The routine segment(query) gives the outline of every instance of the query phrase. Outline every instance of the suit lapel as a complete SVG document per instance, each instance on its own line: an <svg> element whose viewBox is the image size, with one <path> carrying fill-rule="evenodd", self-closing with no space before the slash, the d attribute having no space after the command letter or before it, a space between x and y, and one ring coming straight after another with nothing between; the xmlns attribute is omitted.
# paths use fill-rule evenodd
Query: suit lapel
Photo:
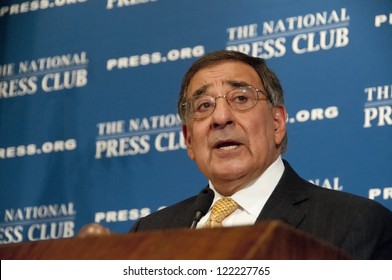
<svg viewBox="0 0 392 280"><path fill-rule="evenodd" d="M298 176L286 161L284 161L285 169L283 176L263 208L256 222L273 219L281 220L297 228L306 215L308 205L309 195L306 189L300 187L307 183Z"/></svg>

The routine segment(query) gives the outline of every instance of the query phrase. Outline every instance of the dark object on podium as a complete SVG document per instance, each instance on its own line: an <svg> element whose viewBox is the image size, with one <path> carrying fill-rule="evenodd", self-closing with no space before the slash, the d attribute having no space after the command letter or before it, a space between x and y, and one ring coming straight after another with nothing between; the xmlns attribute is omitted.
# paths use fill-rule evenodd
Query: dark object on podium
<svg viewBox="0 0 392 280"><path fill-rule="evenodd" d="M152 259L156 260L173 259L201 259L213 259L217 260L230 259L257 259L284 260L297 259L301 260L310 259L318 260L323 259L348 259L349 257L342 251L305 233L299 231L278 221L271 221L249 226L212 229L202 229L198 230L182 229L164 230L126 234L114 234L110 235L31 242L4 245L0 246L0 259L56 259L60 260L69 259L88 259L92 260L105 259L120 259L124 260L131 259Z"/></svg>

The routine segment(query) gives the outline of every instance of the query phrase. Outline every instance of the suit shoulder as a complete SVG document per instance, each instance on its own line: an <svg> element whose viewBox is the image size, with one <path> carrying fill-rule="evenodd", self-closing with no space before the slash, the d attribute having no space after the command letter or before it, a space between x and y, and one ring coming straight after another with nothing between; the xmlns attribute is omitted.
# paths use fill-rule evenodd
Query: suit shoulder
<svg viewBox="0 0 392 280"><path fill-rule="evenodd" d="M358 222L371 224L374 229L383 225L392 224L392 212L387 208L378 202L361 196L341 191L333 190L324 188L308 183L307 185L311 199L313 196L313 202L319 204L316 208L327 207L330 214L335 212L342 216L350 217L358 221Z"/></svg>
<svg viewBox="0 0 392 280"><path fill-rule="evenodd" d="M152 216L156 216L169 215L172 213L178 213L179 211L183 211L191 207L194 203L197 197L198 196L193 196L186 199L166 207L159 210L147 216L147 217Z"/></svg>
<svg viewBox="0 0 392 280"><path fill-rule="evenodd" d="M311 183L307 181L307 186L311 194L322 196L327 198L330 197L329 200L334 201L337 203L347 202L353 205L357 205L362 207L381 208L386 208L377 202L368 198L364 197L354 194L343 191L329 189L318 186Z"/></svg>
<svg viewBox="0 0 392 280"><path fill-rule="evenodd" d="M142 218L135 223L131 229L132 232L137 231L154 230L172 228L189 227L192 220L194 209L194 203L197 197L198 196L194 196L174 204L152 213L147 216Z"/></svg>
<svg viewBox="0 0 392 280"><path fill-rule="evenodd" d="M325 211L330 213L335 212L339 212L346 211L352 215L358 216L373 217L377 216L380 217L387 217L388 220L392 216L392 212L381 204L373 200L353 194L342 191L334 190L320 187L302 178L292 169L290 165L286 161L286 176L284 176L284 185L290 186L291 192L298 188L299 192L303 192L299 190L304 190L308 196L313 209L329 208Z"/></svg>

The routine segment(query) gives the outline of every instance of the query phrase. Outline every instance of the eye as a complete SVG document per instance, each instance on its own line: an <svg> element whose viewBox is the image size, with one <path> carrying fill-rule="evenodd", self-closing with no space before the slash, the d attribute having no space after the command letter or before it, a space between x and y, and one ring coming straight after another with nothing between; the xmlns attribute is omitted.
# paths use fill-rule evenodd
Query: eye
<svg viewBox="0 0 392 280"><path fill-rule="evenodd" d="M240 89L233 92L232 93L229 99L230 99L230 102L233 102L239 104L243 104L249 102L250 98L250 95L248 91L243 89Z"/></svg>
<svg viewBox="0 0 392 280"><path fill-rule="evenodd" d="M233 101L237 103L246 103L248 101L249 97L243 94L238 94L233 97Z"/></svg>
<svg viewBox="0 0 392 280"><path fill-rule="evenodd" d="M210 110L213 108L214 108L215 104L214 99L211 98L206 96L201 96L203 97L199 97L193 100L193 105L194 111L198 112L202 112Z"/></svg>
<svg viewBox="0 0 392 280"><path fill-rule="evenodd" d="M205 111L212 107L212 104L208 102L203 102L205 103L201 103L197 105L197 111Z"/></svg>

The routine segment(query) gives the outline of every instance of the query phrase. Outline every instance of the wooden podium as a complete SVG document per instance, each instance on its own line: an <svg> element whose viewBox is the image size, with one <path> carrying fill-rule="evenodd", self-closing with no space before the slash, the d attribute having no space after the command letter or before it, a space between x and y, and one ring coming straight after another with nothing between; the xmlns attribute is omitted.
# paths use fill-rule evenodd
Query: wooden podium
<svg viewBox="0 0 392 280"><path fill-rule="evenodd" d="M349 257L342 251L305 233L299 231L278 221L271 221L250 226L213 229L201 229L197 230L183 229L164 230L126 234L114 234L107 236L99 236L30 242L4 245L0 245L0 259L4 260L11 259L28 259L85 260L122 260L135 259L144 260L148 259L161 260L175 259L188 260L194 259L198 260L212 259L216 260L233 259L241 260L248 259L288 260L297 259L301 260L310 259L348 259Z"/></svg>

